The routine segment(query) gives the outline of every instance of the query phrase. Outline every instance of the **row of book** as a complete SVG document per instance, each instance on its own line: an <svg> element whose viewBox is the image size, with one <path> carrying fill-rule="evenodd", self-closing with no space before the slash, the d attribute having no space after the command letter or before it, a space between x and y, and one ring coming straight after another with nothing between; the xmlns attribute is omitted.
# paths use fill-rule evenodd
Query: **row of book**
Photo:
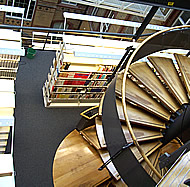
<svg viewBox="0 0 190 187"><path fill-rule="evenodd" d="M89 60L89 64L81 63L83 64L77 63L65 62L63 50L63 44L60 50L56 52L56 56L53 61L53 66L50 67L50 73L48 73L48 78L45 83L43 87L43 91L44 99L45 106L49 106L52 101L63 102L74 100L78 101L81 99L86 100L95 99L100 100L107 88L108 80L115 68L115 65L110 65L90 64L90 58Z"/></svg>
<svg viewBox="0 0 190 187"><path fill-rule="evenodd" d="M4 60L0 60L0 69L14 69L18 68L18 61Z"/></svg>
<svg viewBox="0 0 190 187"><path fill-rule="evenodd" d="M85 99L92 98L101 98L107 87L107 80L114 68L115 67L109 66L102 66L98 67L96 72L69 72L69 68L67 71L63 71L59 72L54 85L52 88L52 92L51 97L54 98L81 98ZM111 72L107 75L106 72Z"/></svg>
<svg viewBox="0 0 190 187"><path fill-rule="evenodd" d="M6 60L15 61L19 62L20 60L20 56L18 55L2 54L0 54L0 60Z"/></svg>

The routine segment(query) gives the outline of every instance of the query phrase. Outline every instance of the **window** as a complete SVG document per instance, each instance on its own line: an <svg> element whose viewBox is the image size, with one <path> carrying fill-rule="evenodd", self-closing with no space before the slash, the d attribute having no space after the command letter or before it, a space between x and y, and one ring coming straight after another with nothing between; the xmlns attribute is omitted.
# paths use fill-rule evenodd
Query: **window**
<svg viewBox="0 0 190 187"><path fill-rule="evenodd" d="M53 28L61 29L65 28L64 27L63 21L57 21L59 22L55 22L53 26Z"/></svg>
<svg viewBox="0 0 190 187"><path fill-rule="evenodd" d="M12 6L17 7L25 8L24 15L24 19L31 20L33 15L34 10L35 8L36 0L8 0L7 3L8 6ZM8 13L5 15L17 18L21 18L22 16L22 14L14 13Z"/></svg>
<svg viewBox="0 0 190 187"><path fill-rule="evenodd" d="M77 6L77 3L72 2L65 0L61 0L61 3L69 5Z"/></svg>

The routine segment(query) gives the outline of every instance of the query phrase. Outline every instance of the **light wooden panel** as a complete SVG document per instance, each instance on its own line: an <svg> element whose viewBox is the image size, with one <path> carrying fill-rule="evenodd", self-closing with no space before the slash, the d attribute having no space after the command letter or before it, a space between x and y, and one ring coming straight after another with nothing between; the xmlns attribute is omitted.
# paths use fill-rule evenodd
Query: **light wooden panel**
<svg viewBox="0 0 190 187"><path fill-rule="evenodd" d="M180 69L180 70L184 83L189 95L190 95L190 58L188 57L176 54L174 54L175 57L177 62Z"/></svg>
<svg viewBox="0 0 190 187"><path fill-rule="evenodd" d="M155 116L150 113L149 113L144 110L140 109L140 108L133 105L129 103L125 103L127 104L127 112L130 122L139 125L143 125L149 127L153 127L163 129L165 129L165 123L164 121L159 119L159 118ZM121 100L117 98L116 101L118 114L121 121L125 121L122 105L122 104Z"/></svg>
<svg viewBox="0 0 190 187"><path fill-rule="evenodd" d="M91 144L97 149L101 149L100 144L99 144L97 136L96 131L95 125L90 127L83 129L85 130L80 131L81 135Z"/></svg>
<svg viewBox="0 0 190 187"><path fill-rule="evenodd" d="M146 87L156 96L160 99L160 101L164 103L172 112L176 112L180 107L179 106L173 97L166 89L161 82L152 71L146 62L139 62L132 64L130 67L129 72L137 79Z"/></svg>
<svg viewBox="0 0 190 187"><path fill-rule="evenodd" d="M132 80L128 79L127 78L126 85L126 92L125 90L126 95L126 99L136 104L142 108L152 113L165 120L169 120L170 118L170 113L160 104L149 95L142 89L135 84ZM120 74L117 79L116 86L116 91L117 95L121 96L121 87L123 74Z"/></svg>
<svg viewBox="0 0 190 187"><path fill-rule="evenodd" d="M186 92L182 84L178 74L175 68L172 60L168 58L158 57L148 57L148 58L153 65L156 69L167 85L175 97L181 105L184 104L188 103L188 99L186 93Z"/></svg>
<svg viewBox="0 0 190 187"><path fill-rule="evenodd" d="M102 164L101 158L100 158L98 154L93 147L89 145L76 130L74 130L66 137L60 145L56 152L53 165L53 177L54 185L57 187L68 186L68 187L85 186L96 186L106 180L110 178L110 176L107 170L105 169L101 171L98 171L98 169Z"/></svg>

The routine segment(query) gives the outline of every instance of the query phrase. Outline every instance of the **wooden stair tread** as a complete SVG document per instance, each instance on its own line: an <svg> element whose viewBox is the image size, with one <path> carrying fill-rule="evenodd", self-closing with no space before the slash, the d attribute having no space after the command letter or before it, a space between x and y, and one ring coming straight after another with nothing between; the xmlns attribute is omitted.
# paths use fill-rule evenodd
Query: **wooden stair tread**
<svg viewBox="0 0 190 187"><path fill-rule="evenodd" d="M126 82L126 99L136 104L140 107L148 111L165 120L169 120L171 114L160 104L149 95L143 90L139 87L131 80L128 78ZM123 75L121 74L119 75L118 75L116 83L116 94L120 96L121 96L121 90Z"/></svg>
<svg viewBox="0 0 190 187"><path fill-rule="evenodd" d="M135 62L137 63L133 63L130 67L129 72L137 79L147 88L165 104L172 112L176 112L180 107L179 106L173 97L167 90L163 85L156 75L155 75L147 64L146 62Z"/></svg>
<svg viewBox="0 0 190 187"><path fill-rule="evenodd" d="M10 127L8 126L1 127L0 125L0 134L5 133L5 134L10 132Z"/></svg>
<svg viewBox="0 0 190 187"><path fill-rule="evenodd" d="M110 176L107 170L103 170L100 172L97 168L102 165L102 162L100 157L98 153L88 142L84 140L77 130L74 130L63 140L56 152L53 165L53 177L54 185L57 186L80 186L78 185L84 186L87 184L90 186L96 186L109 179L111 177Z"/></svg>
<svg viewBox="0 0 190 187"><path fill-rule="evenodd" d="M152 154L156 151L157 151L157 149L161 147L162 143L160 141L156 140L156 141L146 143L146 142L141 145L140 145L146 155L146 156L150 156ZM131 149L134 155L135 155L139 162L142 162L143 161L143 157L142 156L138 150L134 145Z"/></svg>
<svg viewBox="0 0 190 187"><path fill-rule="evenodd" d="M190 95L190 58L182 55L176 54L174 54L176 60L180 70L185 86L189 95Z"/></svg>
<svg viewBox="0 0 190 187"><path fill-rule="evenodd" d="M137 141L141 142L142 141L146 141L150 140L159 139L163 137L162 133L160 131L156 131L148 129L136 127L133 127L133 131L136 137ZM128 143L132 143L133 141L127 127L128 126L122 125L122 128L126 139Z"/></svg>
<svg viewBox="0 0 190 187"><path fill-rule="evenodd" d="M143 128L135 127L133 127L133 130L138 141L145 141L150 140L159 139L163 137L162 133L159 131L152 130ZM104 137L103 131L102 122L100 118L96 118L96 126L97 136L101 147L104 148L106 147L106 143ZM134 142L133 141L131 137L130 134L126 125L122 125L123 132L128 143Z"/></svg>
<svg viewBox="0 0 190 187"><path fill-rule="evenodd" d="M165 129L165 122L157 117L148 112L137 107L127 102L126 101L127 105L127 112L129 119L130 122L138 125L142 125L150 127ZM122 105L122 104L121 100L117 98L116 101L118 113L119 117L121 121L125 121Z"/></svg>
<svg viewBox="0 0 190 187"><path fill-rule="evenodd" d="M95 124L94 126L91 126L82 130L81 132L80 130L80 134L91 144L97 149L101 149L100 145L98 141L96 130Z"/></svg>
<svg viewBox="0 0 190 187"><path fill-rule="evenodd" d="M158 57L148 57L148 58L152 64L158 72L165 82L175 97L181 105L184 104L188 103L188 99L186 93L186 92L182 84L179 76L175 68L172 60L168 58Z"/></svg>

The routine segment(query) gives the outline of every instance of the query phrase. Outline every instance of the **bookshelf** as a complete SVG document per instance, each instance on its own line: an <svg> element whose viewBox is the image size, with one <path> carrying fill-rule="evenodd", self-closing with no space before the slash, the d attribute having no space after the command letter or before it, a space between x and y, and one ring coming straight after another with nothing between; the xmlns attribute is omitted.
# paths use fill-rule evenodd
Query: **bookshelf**
<svg viewBox="0 0 190 187"><path fill-rule="evenodd" d="M14 176L13 155L13 146L14 126L14 118L15 98L14 84L14 80L12 80L4 79L0 78L0 186L15 186ZM11 140L10 138L11 145L11 149L10 153L7 153L6 151L8 144L8 139L12 132Z"/></svg>
<svg viewBox="0 0 190 187"><path fill-rule="evenodd" d="M15 177L13 158L13 151L14 129L14 124L15 118L14 120L15 98L15 81L20 59L20 56L24 56L25 52L24 48L22 46L21 32L5 29L0 29L0 87L0 187L8 186L12 187L15 186L15 182L14 175ZM6 9L7 12L7 6Z"/></svg>
<svg viewBox="0 0 190 187"><path fill-rule="evenodd" d="M14 86L16 78L16 74L17 72L20 59L20 55L6 54L0 54L0 161L3 163L0 163L0 186L15 186L14 174L13 156L13 152L14 122L14 118L15 98L15 88ZM10 153L6 151L8 146L8 141L11 136L10 143Z"/></svg>
<svg viewBox="0 0 190 187"><path fill-rule="evenodd" d="M93 45L87 46L82 45L81 42L77 41L77 44L71 43L68 48L67 45L64 41L58 45L61 47L57 51L51 67L46 80L42 88L43 92L44 103L45 107L51 107L84 106L94 106L99 105L99 103L108 86L108 79L112 74L120 59L123 55L117 55L112 51L116 50L116 51L120 50L119 54L123 54L124 52L123 48L110 47L110 43L108 42L109 46L107 48L101 46L97 46ZM97 39L100 41L100 38Z"/></svg>
<svg viewBox="0 0 190 187"><path fill-rule="evenodd" d="M18 55L1 54L0 54L0 79L3 79L16 80L16 74L17 72L20 59L20 56Z"/></svg>

